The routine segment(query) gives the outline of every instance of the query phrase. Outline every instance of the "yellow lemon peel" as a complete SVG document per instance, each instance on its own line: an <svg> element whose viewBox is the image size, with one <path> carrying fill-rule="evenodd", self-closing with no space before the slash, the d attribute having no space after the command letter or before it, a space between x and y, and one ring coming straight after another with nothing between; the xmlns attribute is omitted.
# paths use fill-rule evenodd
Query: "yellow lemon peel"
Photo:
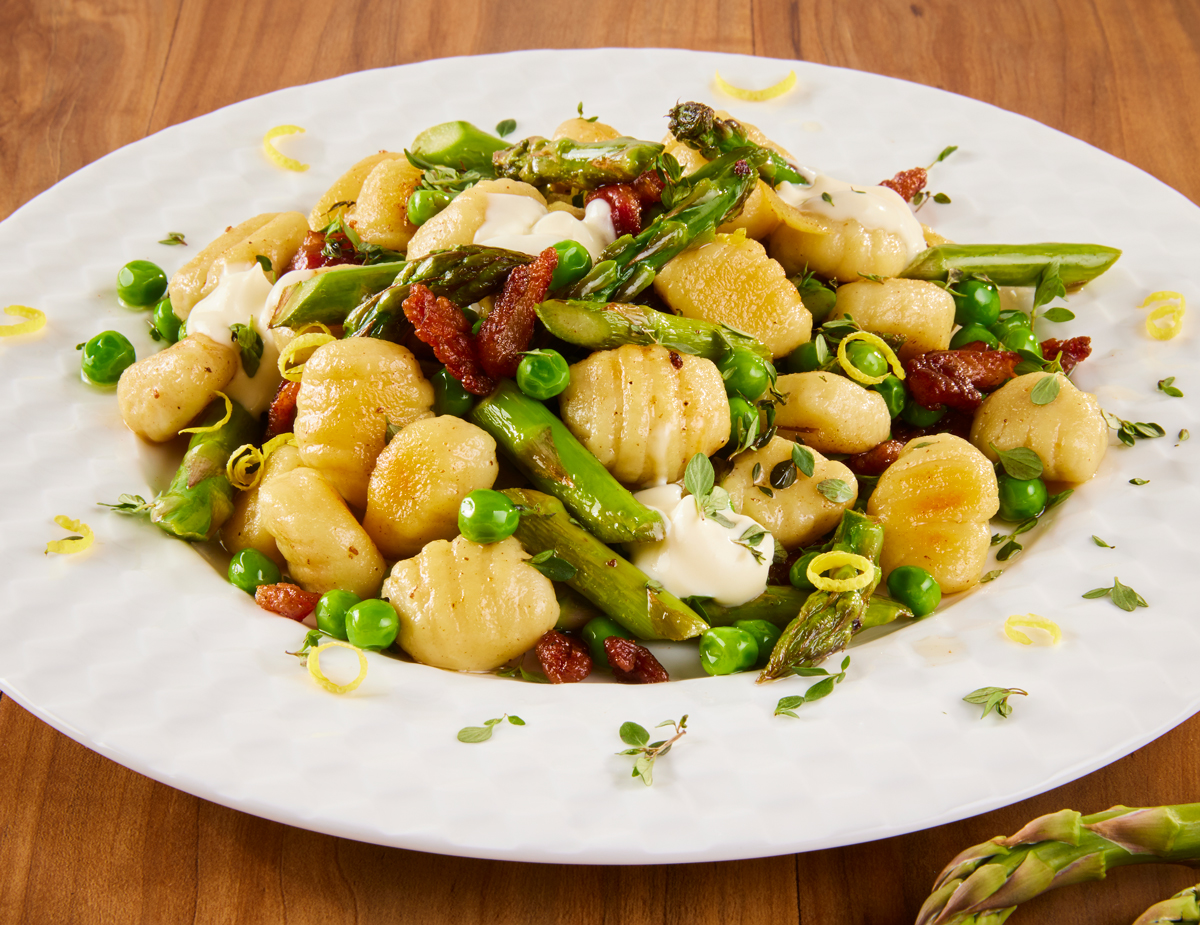
<svg viewBox="0 0 1200 925"><path fill-rule="evenodd" d="M227 475L234 488L243 491L253 489L260 482L265 462L274 451L285 445L298 445L293 433L288 432L277 436L266 442L261 449L251 444L246 444L237 448L230 456L226 466Z"/></svg>
<svg viewBox="0 0 1200 925"><path fill-rule="evenodd" d="M1012 615L1007 618L1004 625L1004 632L1009 639L1026 646L1036 643L1028 636L1016 628L1022 626L1046 631L1051 637L1049 642L1036 644L1041 645L1056 645L1062 640L1062 632L1058 625L1052 621L1033 613L1021 615Z"/></svg>
<svg viewBox="0 0 1200 925"><path fill-rule="evenodd" d="M1181 293L1173 291L1158 291L1149 295L1139 307L1152 309L1146 320L1146 330L1151 337L1158 340L1168 340L1177 336L1182 330L1183 317L1186 310L1186 300Z"/></svg>
<svg viewBox="0 0 1200 925"><path fill-rule="evenodd" d="M873 581L875 574L875 567L871 560L863 556L843 551L831 551L816 556L809 563L807 569L807 578L820 591L839 592L853 591L864 588ZM821 572L844 566L850 566L858 570L859 574L849 579L835 579L823 576Z"/></svg>
<svg viewBox="0 0 1200 925"><path fill-rule="evenodd" d="M883 339L867 331L857 331L843 338L838 346L837 359L849 378L865 386L874 385L884 381L888 374L881 376L871 376L854 366L849 360L847 354L847 345L854 340L862 340L877 348L884 355L896 377L901 380L905 380L905 371L897 356Z"/></svg>
<svg viewBox="0 0 1200 925"><path fill-rule="evenodd" d="M296 331L296 335L302 335L311 332L316 332L323 333L332 337L333 335L331 329L324 323L317 321L307 323Z"/></svg>
<svg viewBox="0 0 1200 925"><path fill-rule="evenodd" d="M349 643L334 640L312 649L308 654L306 660L309 675L324 689L335 694L342 694L352 691L358 687L366 677L368 669L368 663L362 651ZM349 649L357 654L359 662L359 674L347 684L339 685L329 680L320 669L319 658L321 653L332 647L339 647Z"/></svg>
<svg viewBox="0 0 1200 925"><path fill-rule="evenodd" d="M4 308L5 314L24 318L28 320L14 324L0 325L0 337L11 336L33 333L45 326L46 320L46 315L38 309L22 305L10 305Z"/></svg>
<svg viewBox="0 0 1200 925"><path fill-rule="evenodd" d="M290 381L299 382L303 373L304 361L298 362L295 366L290 365L300 351L310 348L314 350L337 339L330 334L326 333L302 334L295 338L281 351L278 362L279 371L282 377Z"/></svg>
<svg viewBox="0 0 1200 925"><path fill-rule="evenodd" d="M271 454L285 445L298 446L298 443L293 433L289 432L280 434L263 444L262 449L262 455L264 463Z"/></svg>
<svg viewBox="0 0 1200 925"><path fill-rule="evenodd" d="M794 70L775 84L760 90L750 90L734 86L728 82L720 75L719 71L715 71L715 85L722 92L737 99L751 102L764 101L778 97L792 89L797 81Z"/></svg>
<svg viewBox="0 0 1200 925"><path fill-rule="evenodd" d="M274 164L285 169L298 172L307 171L311 166L283 155L273 144L275 138L305 132L304 128L293 125L280 125L269 130L263 138L263 148L266 155Z"/></svg>
<svg viewBox="0 0 1200 925"><path fill-rule="evenodd" d="M228 396L217 390L214 395L221 397L225 403L225 413L221 420L212 425L206 426L200 426L181 429L178 434L190 433L195 434L213 432L218 430L224 426L230 419L232 415L232 403Z"/></svg>
<svg viewBox="0 0 1200 925"><path fill-rule="evenodd" d="M60 527L80 536L48 542L46 548L46 553L67 554L82 552L91 546L94 540L94 533L88 525L79 520L72 519L64 515L54 517L54 522Z"/></svg>

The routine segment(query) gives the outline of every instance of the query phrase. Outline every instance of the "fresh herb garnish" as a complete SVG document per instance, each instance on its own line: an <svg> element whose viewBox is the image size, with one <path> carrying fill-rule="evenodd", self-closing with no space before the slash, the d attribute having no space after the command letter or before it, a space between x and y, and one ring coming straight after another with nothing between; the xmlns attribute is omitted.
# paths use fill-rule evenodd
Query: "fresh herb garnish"
<svg viewBox="0 0 1200 925"><path fill-rule="evenodd" d="M1172 376L1158 381L1157 385L1157 389L1172 397L1184 397L1184 393L1179 389L1173 385L1176 377Z"/></svg>
<svg viewBox="0 0 1200 925"><path fill-rule="evenodd" d="M515 120L510 118L500 121L495 127L496 134L503 138L515 131L517 124Z"/></svg>
<svg viewBox="0 0 1200 925"><path fill-rule="evenodd" d="M579 101L577 108L579 118L584 119L584 112L583 103ZM599 116L593 116L585 119L585 121L592 122L596 122Z"/></svg>
<svg viewBox="0 0 1200 925"><path fill-rule="evenodd" d="M506 719L511 725L522 726L527 725L519 716L505 714L501 717L486 720L483 726L471 727L465 727L458 732L457 737L458 741L465 743L478 743L486 741L491 738L494 728Z"/></svg>
<svg viewBox="0 0 1200 925"><path fill-rule="evenodd" d="M577 574L577 568L570 562L557 556L554 550L544 550L531 558L528 563L546 577L553 581L570 581Z"/></svg>
<svg viewBox="0 0 1200 925"><path fill-rule="evenodd" d="M802 677L817 677L824 676L822 680L813 685L802 695L793 695L781 698L777 704L774 715L798 716L794 711L803 704L811 703L824 698L833 692L835 686L845 679L847 670L850 664L850 656L843 658L839 673L834 673L817 667L798 667L792 669L793 673Z"/></svg>
<svg viewBox="0 0 1200 925"><path fill-rule="evenodd" d="M823 192L821 195L821 199L831 205L834 205L834 201L831 195L827 192Z"/></svg>
<svg viewBox="0 0 1200 925"><path fill-rule="evenodd" d="M854 491L848 483L840 479L825 479L817 484L817 491L830 502L837 504L843 504L849 501L854 495Z"/></svg>
<svg viewBox="0 0 1200 925"><path fill-rule="evenodd" d="M1043 377L1035 384L1030 393L1031 402L1035 405L1042 406L1052 403L1060 392L1060 383L1057 375L1051 374Z"/></svg>
<svg viewBox="0 0 1200 925"><path fill-rule="evenodd" d="M1114 583L1112 587L1094 589L1082 595L1083 599L1096 599L1104 597L1110 597L1113 603L1120 608L1128 612L1132 612L1138 607L1148 607L1149 605L1143 597L1131 588L1121 583L1118 578L1114 578Z"/></svg>
<svg viewBox="0 0 1200 925"><path fill-rule="evenodd" d="M1056 298L1066 298L1066 289L1060 275L1060 261L1057 257L1046 263L1040 276L1035 290L1031 314L1031 319L1036 320L1037 309Z"/></svg>
<svg viewBox="0 0 1200 925"><path fill-rule="evenodd" d="M97 502L98 505L110 508L113 512L128 515L139 515L147 512L152 504L139 495L121 494L115 504L103 502Z"/></svg>
<svg viewBox="0 0 1200 925"><path fill-rule="evenodd" d="M549 679L533 673L525 669L523 665L519 665L496 669L494 673L499 677L512 678L520 678L525 681L536 683L550 683Z"/></svg>
<svg viewBox="0 0 1200 925"><path fill-rule="evenodd" d="M323 638L328 638L332 639L337 638L319 629L314 629L307 632L302 645L298 650L284 653L298 657L302 665L306 665L308 657L312 649L318 646Z"/></svg>
<svg viewBox="0 0 1200 925"><path fill-rule="evenodd" d="M650 743L650 733L643 727L636 723L629 721L622 724L619 731L620 739L631 748L616 753L620 755L637 755L631 777L640 777L647 787L653 784L653 769L656 760L669 752L674 744L686 733L688 715L684 714L678 722L667 720L657 724L654 728L673 726L676 733L669 739Z"/></svg>
<svg viewBox="0 0 1200 925"><path fill-rule="evenodd" d="M1190 437L1190 432L1186 429L1181 429L1178 436L1179 441L1182 442L1188 440Z"/></svg>
<svg viewBox="0 0 1200 925"><path fill-rule="evenodd" d="M1014 688L984 687L970 693L963 698L964 702L983 705L984 709L980 718L984 718L993 710L1002 718L1006 718L1012 713L1012 707L1008 702L1008 698L1013 695L1020 695L1027 696L1028 692L1022 689Z"/></svg>
<svg viewBox="0 0 1200 925"><path fill-rule="evenodd" d="M926 169L930 169L935 165L945 160L951 154L958 150L958 145L951 145L943 149L937 157L934 162L929 165Z"/></svg>
<svg viewBox="0 0 1200 925"><path fill-rule="evenodd" d="M1026 447L1017 447L1007 450L1001 450L993 444L989 443L990 448L998 455L1000 464L1011 478L1024 481L1039 478L1044 470L1043 462L1035 451Z"/></svg>
<svg viewBox="0 0 1200 925"><path fill-rule="evenodd" d="M1139 478L1131 478L1128 483L1136 486L1140 486L1148 484L1150 480Z"/></svg>
<svg viewBox="0 0 1200 925"><path fill-rule="evenodd" d="M242 366L248 378L254 378L259 368L264 348L262 337L255 331L253 319L247 324L234 324L230 326L231 340L240 353Z"/></svg>
<svg viewBox="0 0 1200 925"><path fill-rule="evenodd" d="M745 530L739 538L733 541L751 552L757 564L761 564L765 559L764 553L758 548L765 537L769 535L766 530L757 524L753 524Z"/></svg>
<svg viewBox="0 0 1200 925"><path fill-rule="evenodd" d="M1092 535L1092 539L1097 546L1104 548L1115 549L1116 547L1106 542L1106 541L1095 535Z"/></svg>
<svg viewBox="0 0 1200 925"><path fill-rule="evenodd" d="M1130 422L1102 410L1102 416L1109 427L1117 430L1118 439L1127 446L1134 446L1136 439L1147 439L1165 436L1165 431L1159 424L1151 422Z"/></svg>
<svg viewBox="0 0 1200 925"><path fill-rule="evenodd" d="M881 284L885 284L885 278L877 274L859 273L860 278Z"/></svg>
<svg viewBox="0 0 1200 925"><path fill-rule="evenodd" d="M698 510L702 517L707 516L725 528L733 528L734 524L721 512L732 509L728 492L715 484L715 474L710 460L702 453L697 452L692 458L686 467L684 479L685 487L690 494L694 496Z"/></svg>
<svg viewBox="0 0 1200 925"><path fill-rule="evenodd" d="M794 444L791 450L792 461L798 470L807 477L812 477L815 470L815 458L811 450L807 447L800 444Z"/></svg>
<svg viewBox="0 0 1200 925"><path fill-rule="evenodd" d="M992 570L984 574L980 579L980 583L987 583L994 580L1002 575L1004 571L996 569L998 570Z"/></svg>
<svg viewBox="0 0 1200 925"><path fill-rule="evenodd" d="M1016 541L1016 537L1033 529L1038 524L1038 517L1031 517L1019 523L1010 534L996 534L991 537L991 546L1004 544L998 552L996 557L998 561L1006 561L1010 559L1023 549L1023 545Z"/></svg>
<svg viewBox="0 0 1200 925"><path fill-rule="evenodd" d="M264 255L256 255L255 259L266 275L272 274L273 270L272 260Z"/></svg>
<svg viewBox="0 0 1200 925"><path fill-rule="evenodd" d="M167 237L159 241L160 244L171 246L181 245L186 246L187 244L183 233L175 232L169 232Z"/></svg>

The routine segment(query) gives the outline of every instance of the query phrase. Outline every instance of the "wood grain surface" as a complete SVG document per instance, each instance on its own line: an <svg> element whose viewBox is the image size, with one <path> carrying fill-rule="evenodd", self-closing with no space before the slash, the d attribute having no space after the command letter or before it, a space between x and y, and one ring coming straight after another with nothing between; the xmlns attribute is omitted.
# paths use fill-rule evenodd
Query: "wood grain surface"
<svg viewBox="0 0 1200 925"><path fill-rule="evenodd" d="M107 152L169 125L251 96L348 72L439 57L542 47L665 46L796 58L885 74L951 90L1030 116L1124 158L1199 201L1200 12L1197 0L922 0L918 3L859 0L714 0L710 2L530 0L518 4L465 0L408 0L327 4L222 0L1 0L0 13L0 217ZM266 822L172 790L103 759L44 725L6 698L0 701L0 923L431 923L629 923L772 923L901 925L912 921L939 868L963 847L1015 829L1035 815L1069 806L1087 812L1118 803L1143 805L1200 800L1200 717L1103 771L1024 803L951 825L866 845L746 862L629 868L565 867L456 859L371 846ZM1097 925L1128 923L1145 907L1200 878L1186 868L1153 866L1120 871L1103 883L1067 888L1027 904L1013 921Z"/></svg>

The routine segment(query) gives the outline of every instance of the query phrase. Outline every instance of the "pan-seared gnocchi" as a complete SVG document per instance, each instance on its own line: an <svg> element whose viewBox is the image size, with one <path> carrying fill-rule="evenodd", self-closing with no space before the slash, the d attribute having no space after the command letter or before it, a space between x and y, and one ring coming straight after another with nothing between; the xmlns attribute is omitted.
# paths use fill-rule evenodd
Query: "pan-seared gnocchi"
<svg viewBox="0 0 1200 925"><path fill-rule="evenodd" d="M769 531L777 542L789 549L810 544L837 526L845 511L857 502L857 479L845 465L813 451L814 471L811 477L800 475L793 484L783 489L773 488L769 496L759 490L759 486L770 486L770 475L777 465L792 458L793 442L777 436L761 449L736 456L733 467L720 483L729 493L732 505L736 511L752 518ZM824 480L842 480L853 492L844 503L834 502L823 496L817 488ZM754 474L756 466L760 474L756 481Z"/></svg>
<svg viewBox="0 0 1200 925"><path fill-rule="evenodd" d="M955 306L953 297L942 287L932 282L902 279L887 279L881 282L864 280L843 285L838 288L834 317L850 317L862 328L873 332L903 335L906 340L897 353L902 361L929 351L948 349L954 328Z"/></svg>
<svg viewBox="0 0 1200 925"><path fill-rule="evenodd" d="M334 486L314 469L301 466L269 480L259 491L259 516L261 524L274 539L293 579L306 590L321 593L336 589L349 591L363 598L372 597L378 592L385 573L385 563L375 544L359 524Z"/></svg>
<svg viewBox="0 0 1200 925"><path fill-rule="evenodd" d="M408 243L407 256L408 260L417 260L436 250L452 248L471 244L487 219L489 194L526 196L545 208L547 204L545 197L534 187L520 181L508 179L483 180L458 196L443 210L420 226Z"/></svg>
<svg viewBox="0 0 1200 925"><path fill-rule="evenodd" d="M365 181L376 167L389 161L404 160L403 153L381 151L364 158L357 162L338 178L317 201L310 213L308 223L311 230L318 231L324 228L337 218L344 217L357 201Z"/></svg>
<svg viewBox="0 0 1200 925"><path fill-rule="evenodd" d="M154 442L164 442L173 438L207 406L215 394L231 382L240 366L238 356L231 347L216 342L201 333L185 338L165 350L142 359L126 369L118 381L117 394L122 418L127 426L141 438Z"/></svg>
<svg viewBox="0 0 1200 925"><path fill-rule="evenodd" d="M923 568L935 578L945 594L963 591L979 582L990 545L989 521L999 510L998 487L994 469L985 457L968 442L949 433L909 440L895 462L884 471L868 503L868 513L879 518L884 527L884 542L880 564L885 576L898 566L911 565Z"/></svg>
<svg viewBox="0 0 1200 925"><path fill-rule="evenodd" d="M221 529L221 543L229 552L235 554L244 549L250 548L262 553L282 568L286 562L273 536L266 528L263 521L260 494L262 487L270 481L302 465L298 450L294 446L285 445L272 452L263 464L262 474L258 484L249 489L239 492L235 499L233 512Z"/></svg>
<svg viewBox="0 0 1200 925"><path fill-rule="evenodd" d="M621 133L611 126L598 121L594 121L580 117L576 117L564 121L556 129L552 136L552 140L567 138L580 143L590 143L610 140L621 137Z"/></svg>
<svg viewBox="0 0 1200 925"><path fill-rule="evenodd" d="M441 539L428 544L416 557L398 562L384 584L383 595L399 613L398 645L420 663L459 671L484 671L494 669L530 649L542 635L554 627L560 613L552 582L527 563L529 556L512 536L498 543L479 545L460 536L451 543Z"/></svg>
<svg viewBox="0 0 1200 925"><path fill-rule="evenodd" d="M453 539L458 533L458 509L463 498L474 490L492 488L498 472L495 440L479 427L450 415L415 420L393 437L379 456L369 482L364 528L389 560L413 556L427 543L436 539Z"/></svg>
<svg viewBox="0 0 1200 925"><path fill-rule="evenodd" d="M563 422L619 481L638 488L679 480L690 458L697 452L709 456L727 442L730 430L730 410L721 376L712 361L654 346L625 345L613 350L598 351L570 368L570 383L559 399Z"/></svg>
<svg viewBox="0 0 1200 925"><path fill-rule="evenodd" d="M1025 447L1037 453L1044 465L1043 478L1051 481L1084 482L1095 474L1105 454L1108 443L1108 428L1095 397L1080 390L1064 375L1037 372L1016 377L988 396L976 412L971 430L971 441L989 460L999 459L992 445L1001 450ZM1047 404L1033 404L1031 393L1036 384L1048 375L1056 375L1059 381L1058 395Z"/></svg>
<svg viewBox="0 0 1200 925"><path fill-rule="evenodd" d="M350 338L329 343L314 351L305 364L297 397L294 431L304 464L322 472L349 503L360 510L366 508L368 483L376 459L386 444L388 425L403 427L416 420L430 416L434 393L410 351L397 344L372 338Z"/></svg>
<svg viewBox="0 0 1200 925"><path fill-rule="evenodd" d="M346 220L364 242L397 251L403 252L417 229L408 219L407 206L409 197L421 180L422 172L402 157L382 160L367 174L354 200L354 205L347 210Z"/></svg>
<svg viewBox="0 0 1200 925"><path fill-rule="evenodd" d="M790 276L808 270L842 282L851 282L869 275L896 277L910 262L910 252L901 237L884 229L865 227L854 218L838 221L824 220L819 231L797 228L787 223L779 224L768 240L768 251Z"/></svg>
<svg viewBox="0 0 1200 925"><path fill-rule="evenodd" d="M892 424L885 399L877 392L866 389L846 377L830 372L813 371L779 376L776 389L787 396L787 401L777 409L776 422L780 430L823 453L857 454L872 448L887 439Z"/></svg>

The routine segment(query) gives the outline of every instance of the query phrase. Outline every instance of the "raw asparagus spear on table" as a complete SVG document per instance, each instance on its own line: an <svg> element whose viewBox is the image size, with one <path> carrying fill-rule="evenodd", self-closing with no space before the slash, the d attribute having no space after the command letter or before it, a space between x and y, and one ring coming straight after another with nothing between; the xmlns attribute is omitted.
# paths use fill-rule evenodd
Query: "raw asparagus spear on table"
<svg viewBox="0 0 1200 925"><path fill-rule="evenodd" d="M1131 925L1200 925L1200 904L1196 895L1200 885L1186 888L1167 899L1153 905L1134 921Z"/></svg>
<svg viewBox="0 0 1200 925"><path fill-rule="evenodd" d="M743 126L735 119L719 119L712 107L696 102L686 102L676 106L669 113L669 130L675 138L712 160L740 148L756 146L748 137ZM758 167L759 175L773 187L784 181L805 185L809 181L781 154L771 149L765 149L768 153L767 159Z"/></svg>
<svg viewBox="0 0 1200 925"><path fill-rule="evenodd" d="M669 592L652 586L644 573L572 521L561 501L541 492L525 489L506 489L503 493L522 511L515 536L532 556L549 549L576 568L576 573L567 583L615 621L642 640L680 640L699 636L709 625L693 610Z"/></svg>

